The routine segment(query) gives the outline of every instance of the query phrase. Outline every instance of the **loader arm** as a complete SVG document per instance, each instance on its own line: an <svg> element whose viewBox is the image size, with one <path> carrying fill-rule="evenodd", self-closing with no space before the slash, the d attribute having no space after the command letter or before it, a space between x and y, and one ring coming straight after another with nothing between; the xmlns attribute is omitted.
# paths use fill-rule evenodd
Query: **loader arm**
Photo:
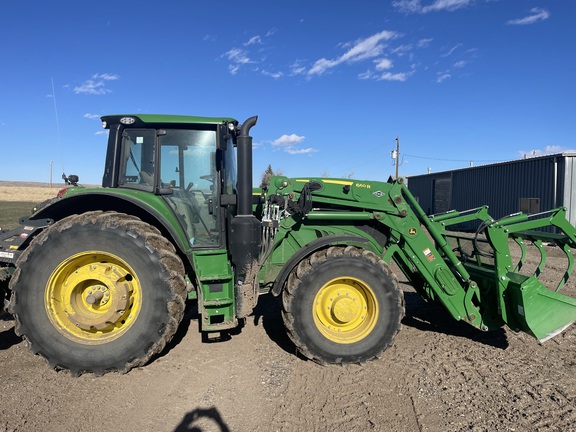
<svg viewBox="0 0 576 432"><path fill-rule="evenodd" d="M515 214L499 220L491 217L486 206L460 212L454 210L438 215L427 215L401 178L393 183L370 182L340 179L288 179L274 178L269 193L283 196L292 212L291 219L298 220L300 225L320 233L325 226L371 223L376 225L378 232L385 233L386 242L382 246L382 257L385 262L395 261L422 298L440 303L457 320L462 320L484 331L497 329L505 325L528 333L540 340L546 340L576 321L576 299L559 292L565 285L574 267L574 261L571 250L576 244L576 230L566 219L565 209L559 208L537 215ZM548 287L537 278L547 265L544 243L554 243L565 253L567 265L565 274L555 287ZM531 276L519 272L526 258L525 241L533 244L540 255L540 263ZM461 235L447 230L465 222L474 222L480 227L475 235ZM511 249L514 244L521 248L521 256L517 263L513 263ZM290 237L298 238L298 226L290 227ZM368 236L371 242L380 241ZM546 231L555 230L558 234Z"/></svg>

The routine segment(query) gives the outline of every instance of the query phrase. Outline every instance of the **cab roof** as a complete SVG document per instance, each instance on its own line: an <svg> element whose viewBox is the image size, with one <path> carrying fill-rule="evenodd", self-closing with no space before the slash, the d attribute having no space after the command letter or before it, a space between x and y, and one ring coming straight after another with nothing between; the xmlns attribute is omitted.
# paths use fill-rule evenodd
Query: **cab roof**
<svg viewBox="0 0 576 432"><path fill-rule="evenodd" d="M101 119L107 129L112 124L136 125L135 126L145 124L221 124L232 123L236 125L239 123L236 119L228 117L207 117L197 116L177 115L155 114L117 114L111 115L102 116Z"/></svg>

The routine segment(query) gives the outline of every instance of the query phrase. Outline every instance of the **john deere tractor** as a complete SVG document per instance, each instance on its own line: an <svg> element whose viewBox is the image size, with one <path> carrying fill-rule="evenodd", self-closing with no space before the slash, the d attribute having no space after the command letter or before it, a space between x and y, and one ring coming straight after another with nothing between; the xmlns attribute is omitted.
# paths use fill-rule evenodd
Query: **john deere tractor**
<svg viewBox="0 0 576 432"><path fill-rule="evenodd" d="M88 188L75 184L39 206L12 231L0 231L0 273L5 281L5 302L16 323L16 333L27 341L33 353L43 356L53 369L68 369L72 374L124 372L146 363L170 341L183 318L186 300L198 301L199 330L208 336L233 329L252 312L261 293L282 297L282 316L288 334L301 354L322 364L361 363L377 357L392 343L404 314L403 296L390 265L393 260L422 297L443 305L451 316L486 332L506 325L544 341L576 321L576 299L560 293L574 266L571 249L576 245L576 229L567 222L563 207L536 215L517 214L494 221L486 207L427 216L402 180L386 182L343 179L272 177L266 188L252 188L252 137L248 134L258 119L252 116L241 125L234 119L159 115L112 115L101 117L109 137L102 187ZM546 261L544 242L555 243L566 255L566 274L555 288L546 286L538 279ZM526 244L535 244L541 252L541 265L531 274L520 271L526 257ZM475 223L476 232L457 236L448 228ZM514 260L511 247L519 248Z"/></svg>

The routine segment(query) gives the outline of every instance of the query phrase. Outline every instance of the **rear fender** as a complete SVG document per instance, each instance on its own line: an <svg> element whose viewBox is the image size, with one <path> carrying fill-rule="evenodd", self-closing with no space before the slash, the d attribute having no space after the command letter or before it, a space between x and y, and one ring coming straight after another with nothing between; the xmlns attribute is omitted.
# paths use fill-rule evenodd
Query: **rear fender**
<svg viewBox="0 0 576 432"><path fill-rule="evenodd" d="M163 236L171 240L184 256L188 257L189 247L185 242L186 236L174 215L173 223L168 222L167 218L173 215L167 204L165 209L155 209L144 202L128 195L119 195L109 192L103 193L93 192L62 197L49 203L49 205L40 208L30 219L51 219L55 222L73 214L79 214L94 210L111 211L133 215L160 230Z"/></svg>

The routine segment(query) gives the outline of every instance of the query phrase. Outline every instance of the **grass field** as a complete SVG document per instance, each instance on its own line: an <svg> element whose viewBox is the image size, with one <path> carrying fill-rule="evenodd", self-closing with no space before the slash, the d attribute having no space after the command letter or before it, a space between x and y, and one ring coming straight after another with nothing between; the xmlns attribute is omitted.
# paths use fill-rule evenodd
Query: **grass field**
<svg viewBox="0 0 576 432"><path fill-rule="evenodd" d="M5 229L12 229L19 225L18 221L21 217L30 215L32 208L37 204L55 196L60 188L18 186L12 186L0 185L0 228Z"/></svg>
<svg viewBox="0 0 576 432"><path fill-rule="evenodd" d="M18 201L0 201L0 228L5 229L13 229L20 223L18 222L21 217L30 215L32 209L38 202Z"/></svg>

